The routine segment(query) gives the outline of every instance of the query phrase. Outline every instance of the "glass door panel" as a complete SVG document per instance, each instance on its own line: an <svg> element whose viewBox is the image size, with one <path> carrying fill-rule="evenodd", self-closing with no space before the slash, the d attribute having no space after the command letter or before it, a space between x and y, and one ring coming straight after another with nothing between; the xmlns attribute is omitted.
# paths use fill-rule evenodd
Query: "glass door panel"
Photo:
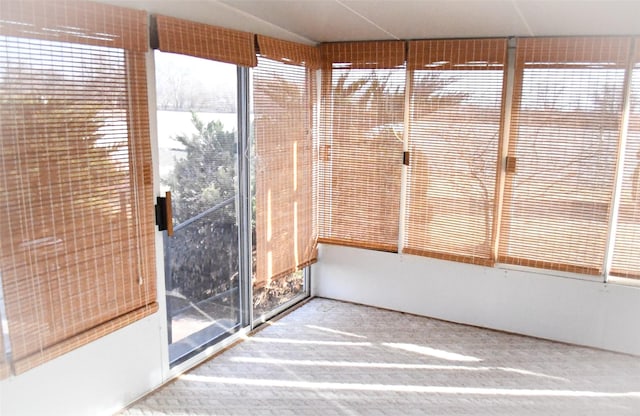
<svg viewBox="0 0 640 416"><path fill-rule="evenodd" d="M253 316L256 321L263 321L296 301L309 295L303 266L308 263L314 252L313 213L312 143L313 121L312 103L314 90L310 74L304 67L287 64L259 57L257 67L252 70L252 133L251 148L254 152L253 159L251 187L253 207L252 229L253 259L252 279L253 289Z"/></svg>
<svg viewBox="0 0 640 416"><path fill-rule="evenodd" d="M259 280L255 278L255 268L254 270L253 291L254 315L257 319L271 315L282 306L287 304L292 300L307 296L307 291L305 275L306 269L297 271L277 278L269 282Z"/></svg>
<svg viewBox="0 0 640 416"><path fill-rule="evenodd" d="M237 66L181 55L155 52L158 113L158 130L160 177L163 190L171 192L174 233L171 237L165 235L165 269L169 354L172 365L180 362L238 329L241 323L241 280L239 276L239 233L237 213L238 192L237 157Z"/></svg>

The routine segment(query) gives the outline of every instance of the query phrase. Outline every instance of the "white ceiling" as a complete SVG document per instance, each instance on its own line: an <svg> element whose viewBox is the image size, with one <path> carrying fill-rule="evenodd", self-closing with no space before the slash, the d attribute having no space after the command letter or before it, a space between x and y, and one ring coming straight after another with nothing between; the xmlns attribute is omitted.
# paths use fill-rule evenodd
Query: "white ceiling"
<svg viewBox="0 0 640 416"><path fill-rule="evenodd" d="M320 42L359 40L454 38L509 36L622 35L640 35L640 0L181 0L99 0L104 2L147 10L152 13L164 14L200 22L312 44Z"/></svg>

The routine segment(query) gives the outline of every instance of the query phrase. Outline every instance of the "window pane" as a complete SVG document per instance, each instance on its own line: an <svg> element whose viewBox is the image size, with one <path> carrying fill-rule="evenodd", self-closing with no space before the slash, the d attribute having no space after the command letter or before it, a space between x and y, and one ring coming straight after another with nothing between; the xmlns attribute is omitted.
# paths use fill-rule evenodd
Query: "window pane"
<svg viewBox="0 0 640 416"><path fill-rule="evenodd" d="M405 69L340 69L334 68L330 78L324 78L331 83L325 91L328 96L322 99L325 104L319 158L319 233L323 241L391 251L397 251L402 159Z"/></svg>
<svg viewBox="0 0 640 416"><path fill-rule="evenodd" d="M313 221L313 130L312 107L314 99L313 72L302 66L290 65L259 57L258 66L253 72L255 171L255 203L256 269L253 284L255 315L261 315L306 292L303 273L301 269L315 260L315 233Z"/></svg>
<svg viewBox="0 0 640 416"><path fill-rule="evenodd" d="M506 40L471 41L428 41L412 43L410 47L424 47L422 69L416 69L412 75L409 142L410 156L407 199L407 219L405 252L453 260L487 264L491 262L491 252L496 172L501 126L503 74ZM448 58L452 54L457 60L454 65ZM491 56L501 57L490 61Z"/></svg>
<svg viewBox="0 0 640 416"><path fill-rule="evenodd" d="M405 77L405 43L396 41L329 43L320 46L324 62L322 85L321 127L318 153L318 223L320 242L346 245L395 252L398 246L399 217L403 143Z"/></svg>
<svg viewBox="0 0 640 416"><path fill-rule="evenodd" d="M628 53L628 39L526 39L518 43L515 94L505 197L505 205L500 240L500 261L561 270L601 274L607 237L609 213L616 165L625 63Z"/></svg>

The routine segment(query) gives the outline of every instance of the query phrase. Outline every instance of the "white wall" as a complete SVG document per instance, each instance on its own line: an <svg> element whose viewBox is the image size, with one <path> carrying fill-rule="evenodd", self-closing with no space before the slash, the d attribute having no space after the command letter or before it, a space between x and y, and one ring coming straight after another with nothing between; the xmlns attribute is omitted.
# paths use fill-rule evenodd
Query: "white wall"
<svg viewBox="0 0 640 416"><path fill-rule="evenodd" d="M319 260L312 268L313 295L380 307L462 323L615 351L640 355L640 288L546 274L534 271L484 267L414 256L327 245L320 245Z"/></svg>
<svg viewBox="0 0 640 416"><path fill-rule="evenodd" d="M162 371L163 363L161 348L166 339L161 335L160 320L164 320L159 312L151 316L137 322L33 369L19 376L9 378L0 382L0 416L27 415L46 415L83 416L110 415L160 384L163 379Z"/></svg>

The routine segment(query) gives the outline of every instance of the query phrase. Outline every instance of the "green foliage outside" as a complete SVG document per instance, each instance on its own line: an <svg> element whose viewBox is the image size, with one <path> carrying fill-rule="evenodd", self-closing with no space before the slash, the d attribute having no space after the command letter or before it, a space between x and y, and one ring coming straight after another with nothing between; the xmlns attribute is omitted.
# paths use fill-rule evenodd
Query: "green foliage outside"
<svg viewBox="0 0 640 416"><path fill-rule="evenodd" d="M162 181L172 190L173 214L176 231L174 237L169 239L171 259L171 278L169 290L177 290L182 295L195 302L203 300L232 288L237 280L238 262L238 235L235 203L236 185L236 148L235 131L224 131L222 123L218 121L204 122L193 112L191 120L197 132L191 135L183 134L173 138L181 144L184 157L176 158L172 175ZM227 201L225 206L205 215L200 219L181 228L181 223Z"/></svg>

